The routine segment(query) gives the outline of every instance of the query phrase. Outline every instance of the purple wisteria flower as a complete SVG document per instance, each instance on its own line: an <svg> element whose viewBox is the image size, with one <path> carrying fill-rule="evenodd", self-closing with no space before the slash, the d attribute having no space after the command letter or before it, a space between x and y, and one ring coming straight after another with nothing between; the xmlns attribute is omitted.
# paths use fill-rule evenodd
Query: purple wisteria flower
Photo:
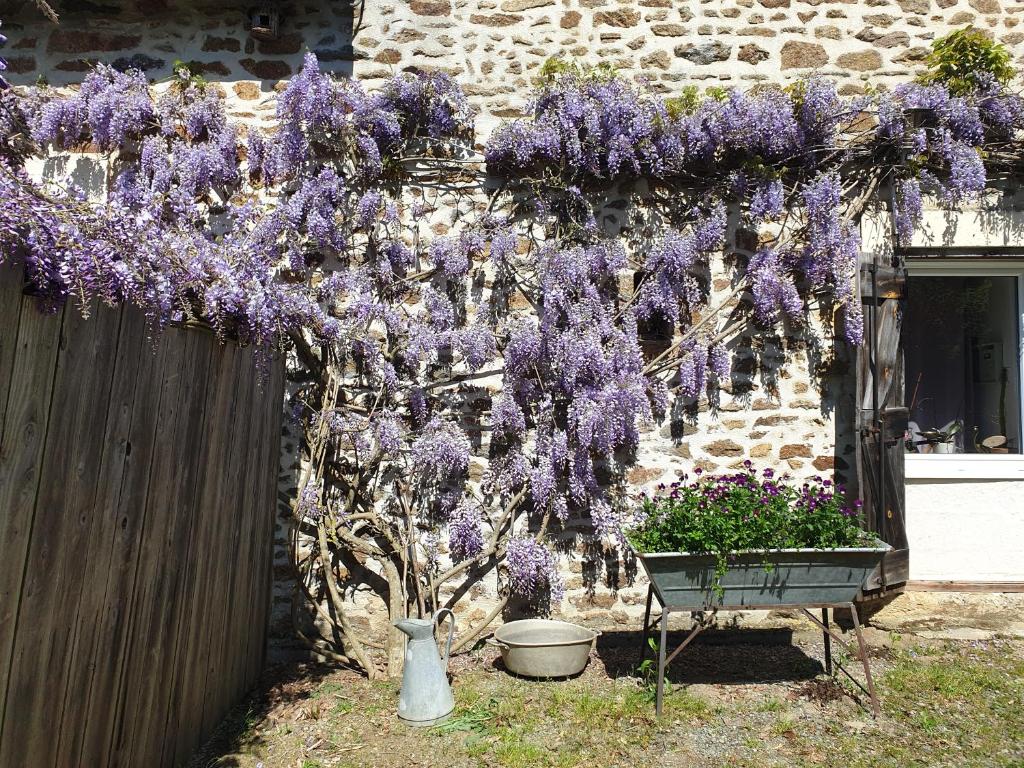
<svg viewBox="0 0 1024 768"><path fill-rule="evenodd" d="M769 180L757 185L750 200L749 209L749 216L756 222L776 218L782 213L784 204L784 189L780 180Z"/></svg>
<svg viewBox="0 0 1024 768"><path fill-rule="evenodd" d="M921 220L923 209L920 182L916 179L907 179L896 182L895 195L895 207L894 218L897 240L900 245L909 245L914 231Z"/></svg>
<svg viewBox="0 0 1024 768"><path fill-rule="evenodd" d="M526 429L525 416L522 409L509 393L503 392L496 397L493 403L491 413L491 425L493 434L496 438L513 439L520 437Z"/></svg>
<svg viewBox="0 0 1024 768"><path fill-rule="evenodd" d="M747 275L751 282L755 316L762 324L771 325L782 315L793 319L799 318L803 310L803 302L798 292L782 254L771 248L759 250L751 259L747 269Z"/></svg>
<svg viewBox="0 0 1024 768"><path fill-rule="evenodd" d="M459 477L465 474L468 468L470 451L470 443L465 433L453 424L436 417L423 426L421 435L411 444L411 456L414 470L427 482L442 482Z"/></svg>
<svg viewBox="0 0 1024 768"><path fill-rule="evenodd" d="M0 90L8 89L10 86L1 73L0 76ZM7 61L0 56L0 73L6 71L8 66ZM0 48L4 47L8 41L7 37L0 32ZM2 20L0 20L0 26L2 26Z"/></svg>
<svg viewBox="0 0 1024 768"><path fill-rule="evenodd" d="M459 506L452 514L448 524L449 544L452 560L456 563L479 556L484 551L484 540L481 525L481 517L480 510L468 503Z"/></svg>
<svg viewBox="0 0 1024 768"><path fill-rule="evenodd" d="M469 261L467 251L463 248L459 239L455 237L441 236L435 238L431 243L428 249L428 255L431 261L447 275L451 277L457 277L466 273L469 267Z"/></svg>
<svg viewBox="0 0 1024 768"><path fill-rule="evenodd" d="M550 591L551 599L557 603L564 597L564 586L558 570L558 558L554 553L531 537L517 537L509 540L506 549L505 558L508 588L512 594L523 597L532 597L545 587Z"/></svg>

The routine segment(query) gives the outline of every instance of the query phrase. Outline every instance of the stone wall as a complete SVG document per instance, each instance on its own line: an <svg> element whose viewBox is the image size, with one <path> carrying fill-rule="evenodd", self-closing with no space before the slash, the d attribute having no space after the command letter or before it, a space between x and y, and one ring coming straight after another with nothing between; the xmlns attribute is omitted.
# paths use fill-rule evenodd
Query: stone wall
<svg viewBox="0 0 1024 768"><path fill-rule="evenodd" d="M40 18L27 3L0 14L11 43L4 50L12 82L26 84L43 75L56 86L76 82L95 61L141 67L155 80L169 76L174 60L196 61L208 80L221 84L234 119L251 126L271 122L278 80L296 73L305 49L316 51L323 66L374 84L402 68L440 68L458 77L481 112L476 140L481 143L500 119L524 114L532 75L548 57L561 53L588 63L605 62L667 94L687 84L751 86L759 82L784 82L816 73L839 80L843 94L904 82L920 69L931 39L971 22L1010 47L1018 66L1024 67L1024 4L998 0L722 0L367 0L354 41L351 35L353 12L348 2L317 2L285 6L278 40L256 41L247 33L247 4L172 3L168 0L129 0L86 12L66 12L57 28ZM637 490L672 481L697 467L710 470L739 466L745 459L802 475L851 471L853 460L851 351L834 346L825 324L816 323L809 333L795 333L754 343L742 337L731 344L741 374L712 402L702 402L696 423L681 414L649 429L630 479ZM643 609L644 586L633 579L627 564L607 560L600 552L566 559L568 594L557 615L597 624L634 622ZM282 448L272 633L285 645L291 633L292 584L286 546L291 529L290 505L297 467L296 438L286 431ZM493 578L471 589L459 604L461 620L481 616L497 593ZM741 237L714 268L715 289L727 289L731 254L751 251ZM386 614L376 601L360 597L358 623L378 628Z"/></svg>
<svg viewBox="0 0 1024 768"><path fill-rule="evenodd" d="M204 3L193 0L113 0L98 6L90 3L54 3L60 13L60 24L54 25L41 16L32 3L0 2L0 18L9 41L4 51L11 83L31 84L41 75L53 86L80 82L85 72L100 61L121 68L130 66L143 70L153 80L169 77L175 60L197 63L196 69L209 81L223 83L240 119L252 118L253 102L272 89L278 81L297 72L306 50L315 50L324 67L348 76L352 73L351 6L346 2L316 2L297 7L285 7L277 40L255 40L249 35L249 11L255 3Z"/></svg>
<svg viewBox="0 0 1024 768"><path fill-rule="evenodd" d="M355 39L357 77L373 80L407 66L439 67L465 80L478 105L489 115L510 116L521 114L532 74L549 57L558 53L590 63L606 62L637 78L647 78L655 89L667 93L689 83L749 87L757 83L794 80L814 72L840 81L843 94L861 93L867 86L891 85L905 81L918 71L933 39L968 23L987 31L1011 49L1019 66L1024 60L1024 3L1003 0L411 0L368 1L363 26Z"/></svg>

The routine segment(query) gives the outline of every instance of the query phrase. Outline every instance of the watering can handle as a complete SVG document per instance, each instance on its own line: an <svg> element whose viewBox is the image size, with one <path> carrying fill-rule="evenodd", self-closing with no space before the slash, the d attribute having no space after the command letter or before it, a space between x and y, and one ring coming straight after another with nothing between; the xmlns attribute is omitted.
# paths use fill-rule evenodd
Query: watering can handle
<svg viewBox="0 0 1024 768"><path fill-rule="evenodd" d="M443 665L447 669L449 657L454 635L455 627L454 613L451 609L445 608L438 611L434 616L434 621L435 627L440 627L442 613L448 613L450 621L448 637L442 661Z"/></svg>

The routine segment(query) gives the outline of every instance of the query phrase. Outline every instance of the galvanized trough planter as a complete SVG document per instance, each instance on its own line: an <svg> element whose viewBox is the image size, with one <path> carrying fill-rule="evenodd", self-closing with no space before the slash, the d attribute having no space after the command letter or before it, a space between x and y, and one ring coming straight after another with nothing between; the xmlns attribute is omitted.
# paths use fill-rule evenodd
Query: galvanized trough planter
<svg viewBox="0 0 1024 768"><path fill-rule="evenodd" d="M751 606L764 607L853 602L866 578L880 563L889 546L880 542L876 548L798 549L738 552L728 556L728 566L720 581L720 590L715 590L716 556L708 554L671 553L636 553L648 576L660 603L675 610L708 610L718 607L741 608Z"/></svg>
<svg viewBox="0 0 1024 768"><path fill-rule="evenodd" d="M823 549L797 549L739 552L728 554L726 570L716 582L716 556L708 554L635 552L650 580L641 643L641 663L646 655L649 632L660 623L660 642L657 646L658 659L656 711L660 716L662 709L665 669L709 623L703 613L720 610L769 609L785 607L799 609L823 630L826 673L832 674L831 640L835 640L847 648L862 663L874 716L880 711L871 673L869 661L854 603L865 581L878 567L890 546L879 541L875 547ZM699 617L685 640L669 654L666 647L669 616L673 612L689 612ZM829 626L828 608L849 608L856 633L857 649L853 648ZM661 605L661 613L651 622L652 604L655 597ZM820 620L810 609L821 609Z"/></svg>

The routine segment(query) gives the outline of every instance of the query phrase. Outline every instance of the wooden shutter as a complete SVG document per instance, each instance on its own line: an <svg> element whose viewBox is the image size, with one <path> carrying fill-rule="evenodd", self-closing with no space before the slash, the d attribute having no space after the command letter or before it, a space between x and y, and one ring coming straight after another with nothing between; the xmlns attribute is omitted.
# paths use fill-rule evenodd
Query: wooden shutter
<svg viewBox="0 0 1024 768"><path fill-rule="evenodd" d="M909 554L905 523L904 433L907 427L908 411L904 403L904 359L902 339L902 322L907 274L899 256L882 257L877 253L864 253L861 258L860 293L864 311L865 339L857 353L857 474L860 498L869 527L894 548L868 583L872 589L890 589L906 582L909 575Z"/></svg>

